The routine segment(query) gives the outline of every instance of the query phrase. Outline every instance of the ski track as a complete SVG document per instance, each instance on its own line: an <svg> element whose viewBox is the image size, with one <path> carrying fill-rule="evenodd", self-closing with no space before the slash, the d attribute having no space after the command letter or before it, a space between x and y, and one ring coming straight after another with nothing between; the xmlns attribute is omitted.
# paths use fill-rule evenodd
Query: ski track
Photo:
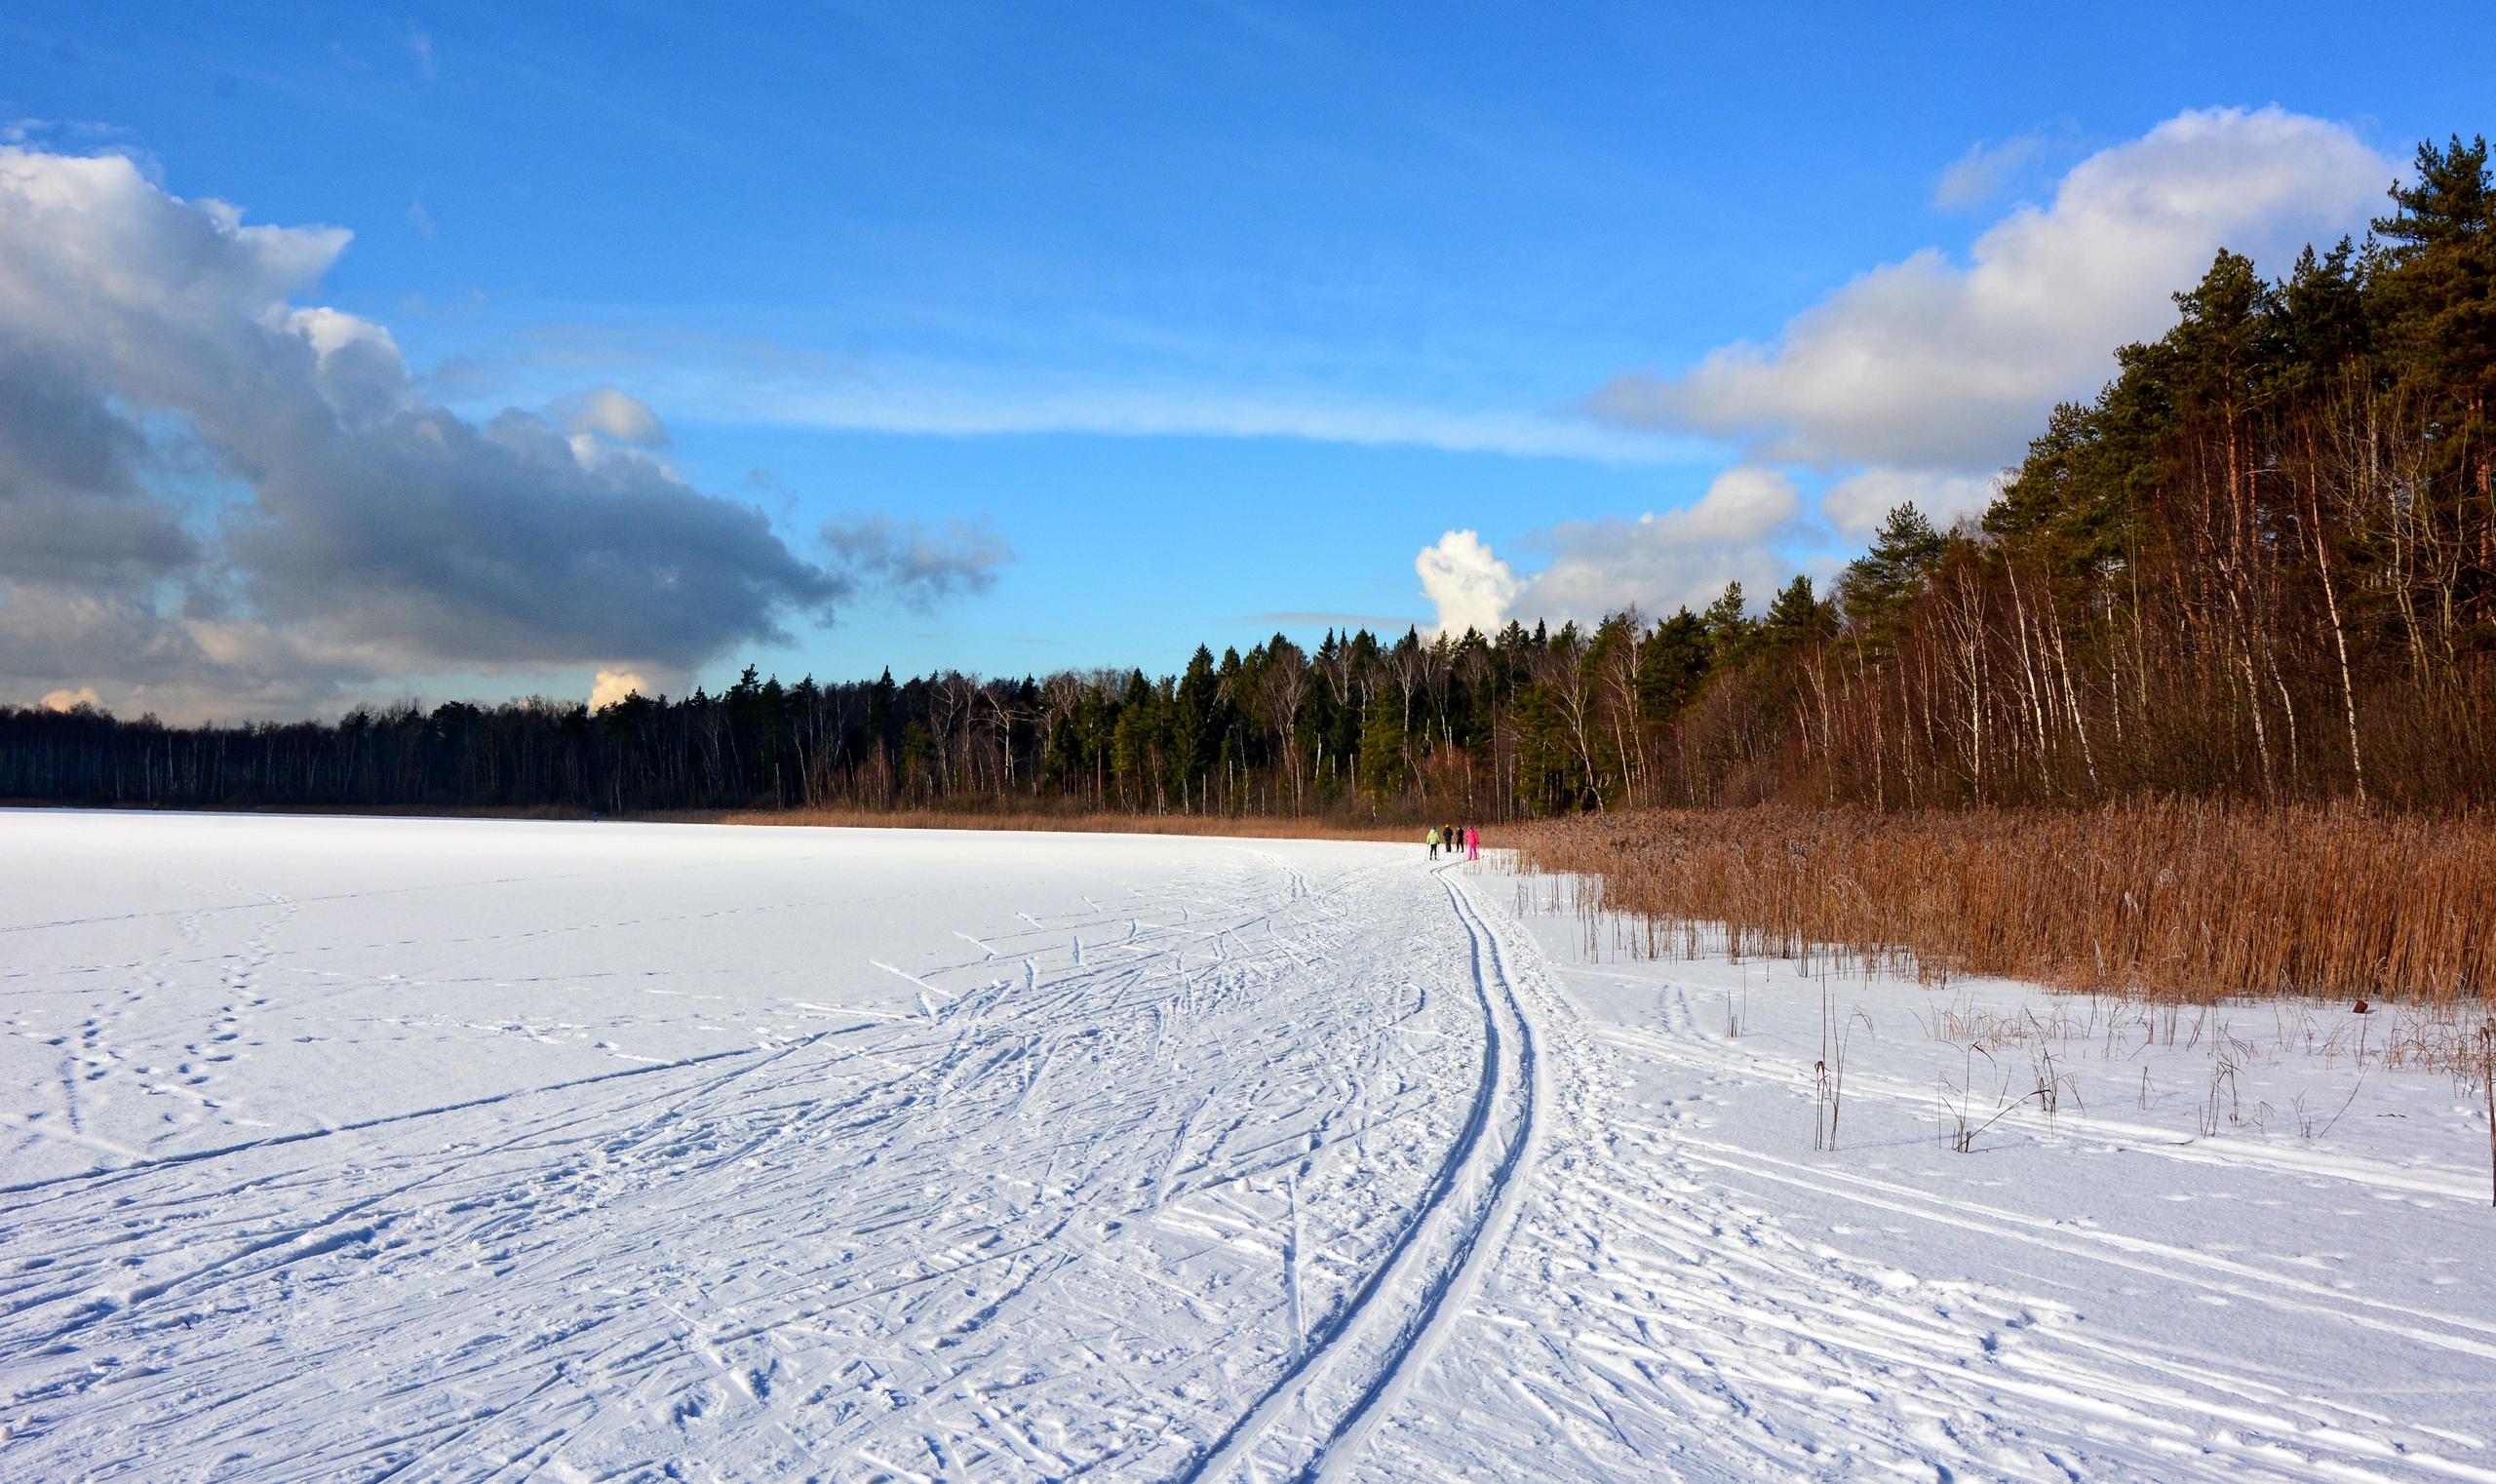
<svg viewBox="0 0 2496 1484"><path fill-rule="evenodd" d="M1554 1063L1551 1125L1519 1225L1455 1340L1343 1474L1360 1478L1596 1479L1886 1478L2045 1480L2496 1480L2490 1403L2496 1356L2483 1288L2443 1310L2386 1301L2281 1258L2234 1257L2247 1249L2036 1215L1888 1174L1899 1144L1863 1135L1872 1152L1844 1159L1810 1152L1810 1061L1703 1032L1686 994L1668 989L1662 1025L1600 1022L1540 968L1516 977ZM2129 1120L2063 1114L2050 1140L2170 1166L2143 1171L2168 1202L2213 1193L2199 1172L2218 1168L2314 1186L2471 1196L2454 1214L2484 1223L2486 1183L2229 1138L2195 1142ZM1756 1136L1710 1136L1763 1091L1787 1099L1805 1142L1772 1154ZM1915 1104L1929 1151L1933 1086L1849 1072L1848 1096ZM2162 1300L2182 1323L2136 1327L2096 1317L2109 1290ZM2195 1304L2247 1316L2215 1336L2190 1318ZM1883 1252L1847 1250L1842 1232L1884 1230ZM1660 1092L1685 1109L1659 1116L1631 1099ZM1934 1271L1907 1271L1897 1251L1932 1251ZM2031 1116L2007 1123L2005 1137L2049 1127ZM1972 1249L1988 1271L1948 1270Z"/></svg>
<svg viewBox="0 0 2496 1484"><path fill-rule="evenodd" d="M1496 940L1462 886L1443 876L1450 905L1470 936L1470 987L1482 1016L1484 1052L1471 1113L1410 1226L1358 1292L1316 1333L1275 1385L1185 1477L1190 1481L1330 1476L1361 1454L1370 1426L1408 1378L1425 1366L1513 1218L1519 1166L1533 1145L1539 1077L1533 1037Z"/></svg>
<svg viewBox="0 0 2496 1484"><path fill-rule="evenodd" d="M1374 847L1165 841L1116 850L1045 839L963 847L961 872L1000 882L938 911L877 874L874 832L680 832L702 848L669 873L613 853L629 826L566 837L498 826L551 846L533 871L496 865L466 881L286 892L208 852L125 901L57 893L5 931L11 1111L0 1127L0 1469L8 1478L656 1478L1312 1480L1745 1478L2496 1480L2496 1318L2477 1289L2415 1291L2337 1279L2305 1258L2148 1224L2063 1220L1995 1180L1934 1179L1874 1138L1881 1118L1925 1118L1931 1087L1878 1065L1848 1074L1871 1157L1825 1157L1736 1115L1808 1105L1808 1073L1776 1040L1712 1035L1672 968L1575 969L1561 929L1504 909L1505 878ZM2148 1192L2350 1191L2403 1214L2485 1197L2460 1171L2251 1139L2184 1140L2151 1121L2098 1113L2003 1122L1999 1140L2121 1158ZM364 1035L485 1059L473 1096L359 1085L289 1106L270 1083L360 1063L274 1061L295 1044ZM869 950L806 926L861 880L902 929ZM659 966L598 945L623 930L719 946ZM1653 990L1638 1015L1597 1009L1596 978ZM2237 1332L2158 1322L2159 1305L2243 1317ZM501 914L424 907L483 886L513 905ZM760 872L701 890L704 870Z"/></svg>

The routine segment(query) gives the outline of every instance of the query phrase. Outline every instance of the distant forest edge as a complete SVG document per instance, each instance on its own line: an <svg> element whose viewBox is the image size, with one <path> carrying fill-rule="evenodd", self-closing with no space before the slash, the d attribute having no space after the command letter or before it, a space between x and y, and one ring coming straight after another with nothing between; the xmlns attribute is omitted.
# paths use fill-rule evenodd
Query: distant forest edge
<svg viewBox="0 0 2496 1484"><path fill-rule="evenodd" d="M1799 576L1753 617L1736 586L1703 611L1458 636L1332 634L1312 654L1280 636L1244 653L1200 648L1182 674L1153 680L1132 669L987 682L956 673L833 685L744 677L722 693L588 707L540 701L354 712L339 722L177 728L79 711L0 710L0 797L121 804L568 807L618 812L734 807L923 808L1518 819L1642 804L2079 805L2150 796L2439 810L2495 801L2496 603L2496 202L2484 139L2419 148L2416 175L2364 241L2303 254L2285 280L2265 282L2247 257L2222 251L2163 339L2121 349L2118 375L2092 403L2060 407L1979 523L1945 531L1902 506L1825 595Z"/></svg>

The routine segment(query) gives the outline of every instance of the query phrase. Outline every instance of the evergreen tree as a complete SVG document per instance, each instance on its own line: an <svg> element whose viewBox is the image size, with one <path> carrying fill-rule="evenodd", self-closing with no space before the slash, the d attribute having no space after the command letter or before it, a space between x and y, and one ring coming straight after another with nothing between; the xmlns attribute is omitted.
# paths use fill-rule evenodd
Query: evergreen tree
<svg viewBox="0 0 2496 1484"><path fill-rule="evenodd" d="M1708 673L1711 651L1706 623L1685 606L1657 628L1641 646L1637 671L1637 704L1639 721L1653 724L1671 722L1697 692Z"/></svg>
<svg viewBox="0 0 2496 1484"><path fill-rule="evenodd" d="M1746 601L1739 581L1732 581L1701 616L1712 665L1718 668L1728 667L1747 657L1758 627L1746 614Z"/></svg>
<svg viewBox="0 0 2496 1484"><path fill-rule="evenodd" d="M1382 802L1400 794L1407 780L1406 752L1402 706L1393 686L1373 687L1361 715L1359 745L1360 781L1363 791L1375 801Z"/></svg>
<svg viewBox="0 0 2496 1484"><path fill-rule="evenodd" d="M1863 637L1887 641L1904 622L1907 606L1938 565L1948 546L1948 541L1910 501L1892 508L1866 553L1849 564L1834 593L1848 623Z"/></svg>
<svg viewBox="0 0 2496 1484"><path fill-rule="evenodd" d="M1814 586L1808 575L1798 574L1779 592L1767 612L1759 634L1764 648L1773 657L1782 657L1806 645L1823 640L1835 630L1834 607L1815 599Z"/></svg>

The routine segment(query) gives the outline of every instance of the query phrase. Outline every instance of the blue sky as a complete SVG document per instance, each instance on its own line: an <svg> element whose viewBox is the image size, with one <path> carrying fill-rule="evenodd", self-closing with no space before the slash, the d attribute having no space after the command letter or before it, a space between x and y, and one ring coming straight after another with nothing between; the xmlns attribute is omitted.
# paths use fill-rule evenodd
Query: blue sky
<svg viewBox="0 0 2496 1484"><path fill-rule="evenodd" d="M1173 669L1191 648L1354 621L1433 621L1414 558L1451 530L1473 530L1504 566L1468 591L1502 613L1567 612L1625 596L1663 605L1729 571L1828 570L1861 533L1820 499L1829 487L1967 491L2001 458L2023 403L1963 437L1893 449L1864 421L1952 421L1947 389L1880 402L1834 435L1792 390L1704 381L1709 354L1747 342L1793 383L1802 317L1888 264L1953 274L2026 203L2049 213L2070 173L2199 110L2262 110L2325 132L2252 141L2238 114L2209 145L2229 161L2345 151L2338 171L2223 210L2196 228L2285 242L2345 227L2423 137L2483 131L2496 28L2460 25L2451 7L2191 6L1929 7L1902 17L1845 7L845 6L797 7L127 7L19 2L0 15L0 113L28 151L127 154L171 198L231 202L249 223L347 228L353 240L292 298L387 329L425 398L475 423L613 386L650 409L669 436L648 454L692 489L760 508L792 554L818 563L826 521L965 529L1013 554L950 586L858 580L821 618L784 612L785 644L728 633L700 657L612 654L613 664L714 680L739 659L830 677L950 666L1000 673L1124 662ZM356 693L585 689L593 663L577 644L488 664L448 647L265 697L311 707ZM1750 524L1696 517L1669 528L1677 553L1580 580L1536 575L1661 532L1732 468L1783 484L1722 488ZM2092 347L2155 330L2190 231L2115 293L2144 307L2073 328ZM2066 352L2022 396L2084 392L2104 371ZM19 664L17 685L82 683L82 671Z"/></svg>

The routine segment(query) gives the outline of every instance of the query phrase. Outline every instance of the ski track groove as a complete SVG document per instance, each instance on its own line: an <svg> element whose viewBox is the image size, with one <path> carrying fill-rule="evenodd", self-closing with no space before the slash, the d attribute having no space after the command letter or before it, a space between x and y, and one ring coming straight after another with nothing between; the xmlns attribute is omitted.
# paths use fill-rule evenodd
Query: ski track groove
<svg viewBox="0 0 2496 1484"><path fill-rule="evenodd" d="M1328 1456L1339 1444L1357 1454L1363 1425L1380 1402L1391 1400L1399 1376L1425 1362L1444 1335L1443 1311L1452 1292L1460 1303L1481 1267L1498 1255L1497 1231L1513 1216L1515 1172L1533 1145L1538 1074L1532 1030L1491 931L1454 879L1434 872L1469 940L1471 978L1482 1016L1482 1068L1466 1121L1421 1205L1351 1300L1312 1337L1315 1341L1248 1413L1182 1478L1185 1484L1265 1478L1270 1471L1301 1479L1324 1477ZM1345 1390L1347 1382L1328 1374L1341 1362L1354 1366L1348 1401L1336 1400L1317 1439L1288 1436L1283 1460L1259 1454L1292 1412L1306 1418L1327 1401L1311 1399L1321 1386ZM1424 1234L1442 1213L1453 1213L1445 1230ZM1342 1358L1364 1344L1383 1353Z"/></svg>
<svg viewBox="0 0 2496 1484"><path fill-rule="evenodd" d="M1770 1154L1618 1105L1625 1066L1662 1070L1677 1097L1712 1107L1718 1082L1788 1090L1799 1072L1758 1042L1703 1032L1683 1006L1658 1030L1599 1024L1541 975L1522 975L1551 1052L1551 1127L1540 1158L1541 1182L1466 1316L1466 1344L1446 1347L1330 1478L1422 1478L1461 1457L1470 1477L1600 1479L1788 1477L2048 1480L2496 1480L2485 1439L2357 1413L2306 1392L2363 1382L2264 1365L2259 1343L2241 1350L2170 1341L2159 1330L2098 1325L2081 1314L2110 1266L2171 1285L2152 1292L2290 1306L2304 1339L2337 1332L2347 1364L2398 1344L2416 1376L2486 1377L2478 1321L2341 1292L2224 1257L2023 1214L1794 1155ZM1833 1213L1808 1195L1900 1223L1889 1231L1975 1233L1995 1260L1991 1281L1903 1274L1788 1228L1789 1212ZM2106 1120L2079 1135L2065 1114L2066 1137L2104 1139ZM1807 1073L1790 1104L1810 1110Z"/></svg>

